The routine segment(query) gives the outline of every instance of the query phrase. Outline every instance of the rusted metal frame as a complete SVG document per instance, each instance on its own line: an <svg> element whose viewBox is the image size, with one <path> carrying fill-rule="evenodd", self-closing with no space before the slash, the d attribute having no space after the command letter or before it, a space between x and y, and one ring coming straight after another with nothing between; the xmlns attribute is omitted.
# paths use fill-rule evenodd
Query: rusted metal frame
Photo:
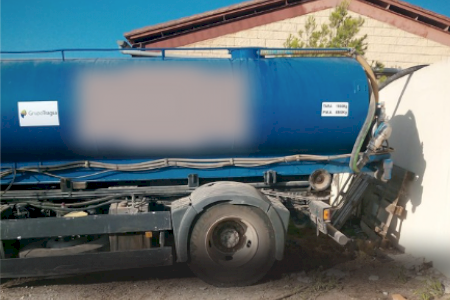
<svg viewBox="0 0 450 300"><path fill-rule="evenodd" d="M392 221L395 215L399 217L403 215L404 208L401 206L397 206L397 205L401 198L402 197L406 194L406 187L410 178L412 173L408 172L405 172L400 189L400 190L395 200L389 205L385 209L389 214L385 224L383 224L382 228L376 227L375 230L377 233L383 237L383 241L387 241L387 235Z"/></svg>

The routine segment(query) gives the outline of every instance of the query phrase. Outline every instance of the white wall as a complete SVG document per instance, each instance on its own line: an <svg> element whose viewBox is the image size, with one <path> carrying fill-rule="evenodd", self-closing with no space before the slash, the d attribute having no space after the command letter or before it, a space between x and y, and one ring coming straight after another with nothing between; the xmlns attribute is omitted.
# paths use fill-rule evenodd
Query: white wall
<svg viewBox="0 0 450 300"><path fill-rule="evenodd" d="M415 173L417 177L408 190L406 209L406 219L396 224L398 228L401 223L399 245L404 248L405 252L417 256L423 256L428 260L432 260L435 267L450 277L450 58L420 70L413 74L408 82L408 77L401 78L381 91L381 100L385 102L393 129L390 145L396 149L393 155L394 163L399 166Z"/></svg>

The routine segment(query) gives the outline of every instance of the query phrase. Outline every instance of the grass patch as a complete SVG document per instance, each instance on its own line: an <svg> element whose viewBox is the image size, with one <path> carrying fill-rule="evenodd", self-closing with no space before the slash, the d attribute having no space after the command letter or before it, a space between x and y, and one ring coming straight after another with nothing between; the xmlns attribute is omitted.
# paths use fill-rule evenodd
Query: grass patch
<svg viewBox="0 0 450 300"><path fill-rule="evenodd" d="M396 281L401 283L403 284L407 283L410 279L411 278L407 275L407 271L404 266L402 266L400 267L395 279Z"/></svg>
<svg viewBox="0 0 450 300"><path fill-rule="evenodd" d="M304 229L299 228L296 226L295 225L291 218L289 221L288 228L287 232L288 236L296 237L297 238L301 238L304 234Z"/></svg>
<svg viewBox="0 0 450 300"><path fill-rule="evenodd" d="M312 274L312 285L311 287L314 292L326 292L338 287L339 286L339 282L338 281L335 277L331 276L327 276L325 273L321 272L316 272Z"/></svg>
<svg viewBox="0 0 450 300"><path fill-rule="evenodd" d="M414 294L420 298L422 300L430 300L442 297L444 294L444 288L440 281L436 279L430 278L426 280L426 281L422 287L414 291Z"/></svg>
<svg viewBox="0 0 450 300"><path fill-rule="evenodd" d="M301 298L305 300L315 299L319 296L328 292L336 288L340 287L340 283L336 278L332 276L328 276L319 269L319 270L313 272L309 274L312 280L312 281L304 291L301 295Z"/></svg>

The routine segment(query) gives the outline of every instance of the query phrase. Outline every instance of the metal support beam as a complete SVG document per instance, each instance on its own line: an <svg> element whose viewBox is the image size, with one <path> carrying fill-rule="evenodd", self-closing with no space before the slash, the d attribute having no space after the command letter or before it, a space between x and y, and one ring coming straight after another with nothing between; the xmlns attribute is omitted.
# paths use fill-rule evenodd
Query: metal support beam
<svg viewBox="0 0 450 300"><path fill-rule="evenodd" d="M188 187L191 188L195 188L199 187L199 178L198 174L189 174L188 177Z"/></svg>
<svg viewBox="0 0 450 300"><path fill-rule="evenodd" d="M271 185L275 185L277 182L277 172L272 170L267 170L269 171L264 172L264 183L269 186Z"/></svg>
<svg viewBox="0 0 450 300"><path fill-rule="evenodd" d="M361 201L366 190L369 184L370 178L367 174L358 174L353 180L350 185L348 190L345 194L342 200L343 206L333 214L332 221L332 225L337 229L341 229L350 216L354 209L358 206Z"/></svg>
<svg viewBox="0 0 450 300"><path fill-rule="evenodd" d="M0 278L6 278L47 276L93 272L111 270L129 269L136 268L164 266L173 264L172 247L162 247L143 250L112 252L103 252L64 256L37 257L33 258L21 258L1 259Z"/></svg>
<svg viewBox="0 0 450 300"><path fill-rule="evenodd" d="M71 218L67 218L63 217L19 219L7 220L0 221L0 231L2 240L10 240L30 238L40 238L62 236L99 234L109 234L135 232L172 230L170 212L166 211L160 211L158 212L141 213L130 215L123 214L121 215L95 215L83 217Z"/></svg>

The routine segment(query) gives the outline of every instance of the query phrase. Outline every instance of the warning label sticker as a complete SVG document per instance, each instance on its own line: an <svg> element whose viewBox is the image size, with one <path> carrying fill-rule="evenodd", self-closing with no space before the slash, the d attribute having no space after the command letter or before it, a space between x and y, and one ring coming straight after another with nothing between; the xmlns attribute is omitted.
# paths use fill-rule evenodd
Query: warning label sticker
<svg viewBox="0 0 450 300"><path fill-rule="evenodd" d="M38 126L59 126L58 101L24 101L22 102L18 102L18 106L19 122L21 127Z"/></svg>
<svg viewBox="0 0 450 300"><path fill-rule="evenodd" d="M347 102L322 102L322 106L321 115L323 117L346 117L348 116L349 108L349 103Z"/></svg>

